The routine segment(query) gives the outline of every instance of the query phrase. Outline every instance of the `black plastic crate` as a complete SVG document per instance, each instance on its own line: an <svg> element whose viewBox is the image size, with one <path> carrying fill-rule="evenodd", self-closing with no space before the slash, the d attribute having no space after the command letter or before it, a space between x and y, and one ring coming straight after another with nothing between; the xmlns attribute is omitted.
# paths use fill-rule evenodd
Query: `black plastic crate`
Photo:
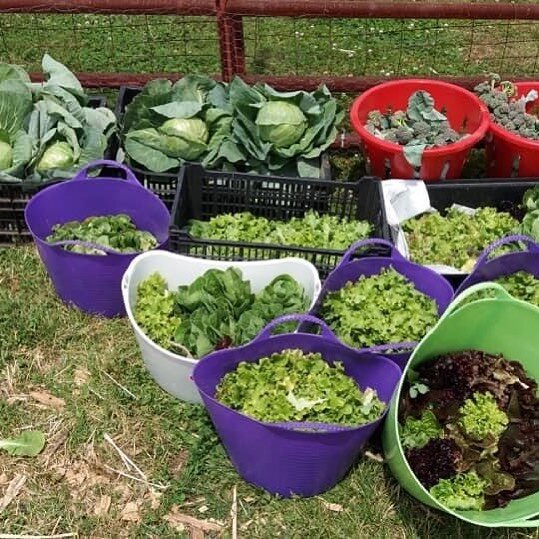
<svg viewBox="0 0 539 539"><path fill-rule="evenodd" d="M347 183L328 180L307 180L303 179L208 171L197 165L187 165L181 169L179 185L173 207L170 235L170 249L175 252L207 259L236 261L245 260L257 260L297 256L312 262L319 271L321 278L325 278L340 260L344 251L278 245L197 239L189 235L186 228L190 219L207 220L220 214L248 211L255 215L278 220L285 220L295 217L303 217L308 210L315 210L319 213L369 221L374 227L373 236L379 237L381 233L381 209L378 189L374 178L365 178L357 182ZM360 255L388 254L385 248L375 247L365 251Z"/></svg>
<svg viewBox="0 0 539 539"><path fill-rule="evenodd" d="M136 175L139 180L142 184L153 192L171 209L173 203L177 185L179 172L168 172L158 173L152 172L132 162L126 156L126 162ZM126 106L130 104L133 99L143 89L140 87L122 86L119 92L115 112L118 121L118 125L122 126L122 121ZM327 180L331 179L331 168L328 155L325 152L321 157L321 179ZM121 144L121 133L119 138L116 141L115 155Z"/></svg>
<svg viewBox="0 0 539 539"><path fill-rule="evenodd" d="M58 183L58 181L54 181L36 186L23 186L23 184L3 182L0 181L0 245L12 245L18 243L24 243L32 240L30 233L27 228L24 217L24 211L27 203L30 198L39 191L51 185ZM89 100L89 105L95 108L106 106L106 98L103 96L91 96ZM110 156L110 146L105 155L105 159Z"/></svg>
<svg viewBox="0 0 539 539"><path fill-rule="evenodd" d="M474 208L485 207L489 206L510 213L520 221L524 215L520 207L524 193L528 189L539 183L539 178L528 178L520 180L508 179L452 180L428 183L426 185L432 207L440 211L447 209L453 204L458 204ZM382 219L382 229L383 237L394 243L395 239L388 223L383 201L382 186L378 185L380 195ZM461 284L467 275L455 275L445 274L444 276L455 287Z"/></svg>

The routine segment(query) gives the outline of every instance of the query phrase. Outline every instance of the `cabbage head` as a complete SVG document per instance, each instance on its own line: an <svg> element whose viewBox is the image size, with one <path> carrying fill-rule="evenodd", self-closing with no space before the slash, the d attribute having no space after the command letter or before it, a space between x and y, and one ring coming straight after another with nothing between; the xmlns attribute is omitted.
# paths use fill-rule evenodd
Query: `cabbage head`
<svg viewBox="0 0 539 539"><path fill-rule="evenodd" d="M167 135L181 137L187 140L191 140L205 144L208 141L209 133L205 123L201 119L197 118L182 119L177 118L166 121L161 127L160 130Z"/></svg>
<svg viewBox="0 0 539 539"><path fill-rule="evenodd" d="M260 131L260 137L264 142L269 142L280 148L286 148L299 141L305 132L308 125L307 119L299 107L291 103L284 101L270 101L261 107L258 113L256 121Z"/></svg>
<svg viewBox="0 0 539 539"><path fill-rule="evenodd" d="M6 170L10 168L12 164L13 160L13 151L10 145L6 142L0 140L0 170Z"/></svg>
<svg viewBox="0 0 539 539"><path fill-rule="evenodd" d="M165 121L159 129L163 134L169 136L166 138L174 137L179 140L168 141L171 147L175 148L174 157L178 157L187 161L191 161L196 159L202 155L206 149L206 144L209 138L209 131L204 121L198 118L176 118Z"/></svg>
<svg viewBox="0 0 539 539"><path fill-rule="evenodd" d="M44 151L35 168L37 172L43 172L52 169L69 169L74 163L74 155L72 147L67 142L55 142Z"/></svg>

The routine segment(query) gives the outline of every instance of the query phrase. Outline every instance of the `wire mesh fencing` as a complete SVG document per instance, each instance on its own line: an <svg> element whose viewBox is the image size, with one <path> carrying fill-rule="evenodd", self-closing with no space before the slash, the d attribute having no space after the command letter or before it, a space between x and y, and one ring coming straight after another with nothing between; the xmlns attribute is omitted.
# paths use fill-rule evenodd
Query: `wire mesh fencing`
<svg viewBox="0 0 539 539"><path fill-rule="evenodd" d="M539 25L530 22L514 21L419 19L328 19L245 17L243 21L245 50L245 72L250 74L306 76L319 74L325 76L437 76L441 75L454 76L478 75L490 71L530 76L538 75Z"/></svg>
<svg viewBox="0 0 539 539"><path fill-rule="evenodd" d="M336 90L361 89L381 79L406 76L450 77L478 77L490 72L529 78L538 76L539 40L539 5L532 0L508 3L468 3L456 0L451 3L421 2L367 2L360 0L156 0L66 0L53 2L26 0L6 0L0 4L0 58L38 72L43 51L49 53L83 76L83 83L97 86L141 82L162 74L202 73L230 78L236 74L257 78L277 77L276 84L285 87L310 86L322 79Z"/></svg>
<svg viewBox="0 0 539 539"><path fill-rule="evenodd" d="M193 16L67 14L1 14L0 19L0 57L12 63L21 64L33 71L39 71L41 58L44 51L61 60L73 70L86 72L137 73L166 72L199 72L212 74L220 72L219 41L215 17Z"/></svg>

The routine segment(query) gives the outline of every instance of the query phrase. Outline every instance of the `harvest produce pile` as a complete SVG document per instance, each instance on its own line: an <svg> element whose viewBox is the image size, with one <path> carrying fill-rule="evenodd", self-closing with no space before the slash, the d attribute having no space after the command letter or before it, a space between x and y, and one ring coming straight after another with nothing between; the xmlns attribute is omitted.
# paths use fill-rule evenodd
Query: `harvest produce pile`
<svg viewBox="0 0 539 539"><path fill-rule="evenodd" d="M479 255L492 242L508 235L521 233L539 241L539 189L536 185L525 192L521 204L514 204L509 213L487 206L468 212L456 207L450 207L444 212L432 212L407 220L403 224L411 259L418 263L426 265L442 264L448 266L452 266L469 273L473 268Z"/></svg>
<svg viewBox="0 0 539 539"><path fill-rule="evenodd" d="M464 136L451 127L444 113L436 109L434 100L428 92L422 91L417 91L410 96L407 109L394 111L390 110L383 112L376 110L369 113L366 125L367 130L376 136L384 140L402 145L404 149L404 156L412 167L420 167L423 152L426 148L444 146L458 141Z"/></svg>
<svg viewBox="0 0 539 539"><path fill-rule="evenodd" d="M182 353L186 352L189 357L200 358L212 351L239 345L250 341L270 321L282 314L303 312L308 306L304 291L300 285L288 275L278 276L258 294L252 294L250 282L244 280L240 270L232 267L224 271L211 269L188 285L180 286L177 291L170 291L163 277L156 272L139 284L135 315L137 322L148 336L162 347ZM286 332L287 328L282 326L279 330Z"/></svg>
<svg viewBox="0 0 539 539"><path fill-rule="evenodd" d="M51 234L45 239L51 243L66 241L79 241L92 243L101 246L110 248L120 252L141 252L156 248L158 244L157 240L150 232L138 230L129 216L120 214L107 216L90 217L81 222L73 221L60 225L53 225ZM95 255L106 255L107 253L95 247L80 245L65 245L64 249L74 252Z"/></svg>
<svg viewBox="0 0 539 539"><path fill-rule="evenodd" d="M489 109L493 120L496 124L513 133L525 138L533 140L539 140L539 120L536 115L527 113L527 103L535 101L539 96L537 90L533 91L527 96L517 97L517 86L513 83L509 81L502 81L499 75L493 74L490 79L476 86L474 90Z"/></svg>
<svg viewBox="0 0 539 539"><path fill-rule="evenodd" d="M438 309L435 301L417 290L413 283L392 268L382 269L379 274L370 277L362 276L355 282L347 282L344 287L334 292L329 292L322 303L321 316L340 339L347 344L359 348L364 348L380 344L419 341L436 322L438 315Z"/></svg>
<svg viewBox="0 0 539 539"><path fill-rule="evenodd" d="M222 240L297 246L326 249L345 250L355 241L369 237L372 231L372 225L365 221L351 220L330 215L319 215L316 211L308 210L303 218L294 217L287 221L271 220L264 217L257 217L249 212L230 214L224 214L214 217L207 221L192 220L189 224L188 231L194 237L216 240Z"/></svg>
<svg viewBox="0 0 539 539"><path fill-rule="evenodd" d="M342 363L336 361L331 365L325 361L319 353L305 353L300 350L290 349L262 358L255 362L241 362L235 370L226 374L217 388L216 398L224 404L242 412L261 421L276 422L301 421L319 423L328 423L353 426L371 422L380 416L385 407L378 397L375 390L367 388L362 392L353 379L345 374Z"/></svg>
<svg viewBox="0 0 539 539"><path fill-rule="evenodd" d="M385 460L404 487L423 502L435 506L427 492L446 510L488 512L539 492L538 398L536 372L511 359L474 348L441 353L424 358L417 352L468 308L478 307L477 327L469 328L473 337L497 322L480 315L496 305L525 312L526 328L539 319L539 279L533 273L539 238L539 184L507 181L496 184L511 200L474 200L472 209L453 199L453 185L446 183L448 204L440 211L424 213L401 223L409 253L399 254L380 186L382 173L341 183L321 179L324 160L343 128L344 110L323 84L315 91L281 92L264 83L250 85L237 77L227 83L192 74L177 81L153 80L138 91L122 92L117 117L106 107L92 107L87 94L69 70L45 54L43 61L44 83L31 83L27 73L17 66L0 63L0 184L29 189L35 198L26 207L26 224L60 299L92 315L127 316L150 376L191 413L190 403L203 403L213 422L212 442L202 441L194 456L201 459L216 446L216 430L239 474L253 485L283 496L315 496L333 487L345 476L374 432L382 425L384 445L393 421L396 433ZM397 108L390 102L358 113L367 165L375 167L376 143L384 148L383 167L391 178L398 160L413 167L411 176L435 181L453 177L455 160L462 164L468 150L496 125L527 139L539 140L533 92L521 99L518 86L495 77L474 89L489 110L469 91L463 121L461 111L447 110L447 103L457 103L451 84L429 92L419 84ZM486 282L475 263L496 240L523 233L492 253L512 270L491 279L528 305L509 299L499 287L479 286L474 297L455 299L453 282L425 265L453 266ZM30 431L20 436L2 436L0 446L13 456L36 456L46 444L43 433ZM436 147L446 168L429 178L438 165L425 164ZM48 180L67 180L88 163L74 180L40 190ZM50 194L65 192L65 200L39 204ZM279 485L277 467L295 466ZM112 134L117 137L116 159L130 167L102 158L113 155ZM95 196L72 195L83 185L95 190ZM496 297L457 309L458 301ZM172 213L163 202L165 193L175 198ZM287 258L286 246L299 248L297 258ZM78 214L61 219L64 204ZM392 465L395 454L410 466ZM18 223L8 229L24 235Z"/></svg>
<svg viewBox="0 0 539 539"><path fill-rule="evenodd" d="M502 286L514 297L521 300L526 301L539 307L539 280L533 275L525 271L520 271L494 280L494 282ZM477 292L475 297L492 297L492 292Z"/></svg>
<svg viewBox="0 0 539 539"><path fill-rule="evenodd" d="M216 82L206 77L186 76L174 84L164 80L156 80L148 83L126 108L123 119L122 132L127 156L132 163L144 166L148 171L161 172L177 169L186 161L199 161L208 168L287 175L317 177L320 169L319 157L333 142L337 135L337 127L344 117L344 113L324 85L314 92L278 92L268 85L260 83L250 87L237 77L229 84Z"/></svg>
<svg viewBox="0 0 539 539"><path fill-rule="evenodd" d="M467 272L471 271L480 253L492 242L518 230L518 221L508 213L498 211L494 208L486 207L477 210L471 215L456 208L450 208L444 215L438 212L429 213L407 221L403 225L412 261L422 264L442 264L455 267Z"/></svg>
<svg viewBox="0 0 539 539"><path fill-rule="evenodd" d="M536 470L539 463L539 434L536 423L539 412L539 399L537 395L537 383L527 375L521 364L503 357L490 355L480 351L470 350L443 355L420 365L401 396L401 442L406 451L406 457L414 473L431 494L447 507L462 510L472 509L479 510L505 506L510 500L527 496L537 490Z"/></svg>
<svg viewBox="0 0 539 539"><path fill-rule="evenodd" d="M116 126L116 118L112 111L104 107L90 107L88 96L75 76L63 65L46 54L43 58L42 67L45 79L45 83L32 83L26 71L15 65L0 63L0 181L19 182L43 182L50 179L71 177L81 167L91 161L102 158L108 145L108 141Z"/></svg>

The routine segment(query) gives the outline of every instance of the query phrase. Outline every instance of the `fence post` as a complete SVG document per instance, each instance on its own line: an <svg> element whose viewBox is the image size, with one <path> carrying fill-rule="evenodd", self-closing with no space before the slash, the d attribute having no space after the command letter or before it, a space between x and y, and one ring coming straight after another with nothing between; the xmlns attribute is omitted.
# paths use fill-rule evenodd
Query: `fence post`
<svg viewBox="0 0 539 539"><path fill-rule="evenodd" d="M219 48L221 67L221 75L223 81L228 82L231 80L234 74L235 54L233 25L230 17L226 12L226 0L216 0L216 13L219 38Z"/></svg>
<svg viewBox="0 0 539 539"><path fill-rule="evenodd" d="M236 75L244 75L246 70L245 65L245 49L243 27L243 21L241 16L230 14L227 9L227 0L216 0L217 18L218 27L222 77L224 81L230 81Z"/></svg>

